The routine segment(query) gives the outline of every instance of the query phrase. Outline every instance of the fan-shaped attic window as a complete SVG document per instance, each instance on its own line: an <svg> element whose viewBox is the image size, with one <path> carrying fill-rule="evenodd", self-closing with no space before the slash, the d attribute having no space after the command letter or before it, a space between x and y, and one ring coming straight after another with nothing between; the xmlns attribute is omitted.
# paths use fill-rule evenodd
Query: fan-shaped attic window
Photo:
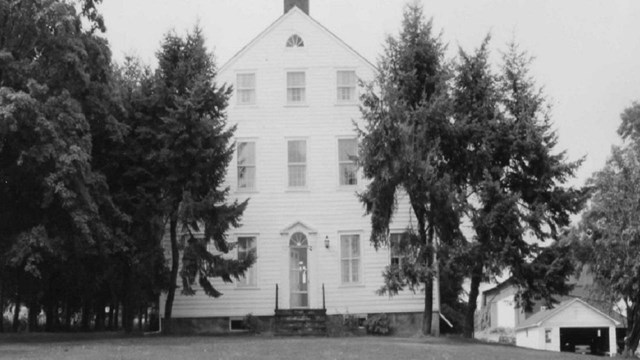
<svg viewBox="0 0 640 360"><path fill-rule="evenodd" d="M299 35L295 34L291 36L288 39L286 43L286 47L294 48L299 47L304 47L304 42L302 38Z"/></svg>

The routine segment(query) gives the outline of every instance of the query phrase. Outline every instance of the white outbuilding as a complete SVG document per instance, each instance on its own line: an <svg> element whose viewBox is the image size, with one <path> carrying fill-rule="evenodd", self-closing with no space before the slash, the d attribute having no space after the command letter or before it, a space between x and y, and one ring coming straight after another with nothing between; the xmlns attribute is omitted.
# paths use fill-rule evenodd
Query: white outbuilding
<svg viewBox="0 0 640 360"><path fill-rule="evenodd" d="M617 351L617 328L622 326L621 322L608 315L581 299L575 298L563 302L553 309L543 310L533 315L517 326L515 330L517 346L543 350L569 352L599 355L615 355Z"/></svg>

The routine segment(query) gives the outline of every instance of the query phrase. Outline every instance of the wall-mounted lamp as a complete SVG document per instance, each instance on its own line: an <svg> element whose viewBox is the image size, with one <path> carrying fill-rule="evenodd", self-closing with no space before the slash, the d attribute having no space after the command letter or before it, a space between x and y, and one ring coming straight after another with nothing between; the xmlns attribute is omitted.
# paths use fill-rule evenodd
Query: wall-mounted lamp
<svg viewBox="0 0 640 360"><path fill-rule="evenodd" d="M330 245L330 241L328 236L326 236L324 242L325 248L328 249L329 249Z"/></svg>

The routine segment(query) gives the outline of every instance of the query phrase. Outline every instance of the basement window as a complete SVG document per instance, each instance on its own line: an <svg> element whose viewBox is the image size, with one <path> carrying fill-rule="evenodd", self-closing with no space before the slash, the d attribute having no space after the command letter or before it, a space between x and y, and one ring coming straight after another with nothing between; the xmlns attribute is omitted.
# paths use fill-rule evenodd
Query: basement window
<svg viewBox="0 0 640 360"><path fill-rule="evenodd" d="M246 331L247 329L243 318L230 318L229 321L229 329L232 331Z"/></svg>

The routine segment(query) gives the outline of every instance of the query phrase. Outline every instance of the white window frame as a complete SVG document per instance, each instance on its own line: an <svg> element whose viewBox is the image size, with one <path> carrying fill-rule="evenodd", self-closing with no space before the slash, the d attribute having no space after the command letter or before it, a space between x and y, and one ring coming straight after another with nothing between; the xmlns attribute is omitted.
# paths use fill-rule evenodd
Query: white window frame
<svg viewBox="0 0 640 360"><path fill-rule="evenodd" d="M258 288L258 268L257 264L258 250L258 236L255 234L241 234L236 236L236 257L239 261L241 258L240 247L240 243L241 239L246 239L248 238L253 239L254 247L248 250L255 249L256 261L245 273L245 276L240 278L236 283L238 288Z"/></svg>
<svg viewBox="0 0 640 360"><path fill-rule="evenodd" d="M236 182L236 187L238 191L254 191L257 187L257 142L253 139L238 139L236 142L236 165L237 170L236 173L237 177ZM253 164L240 164L240 158L239 145L242 143L252 143L254 152L253 154L254 162ZM241 174L241 168L253 168L253 186L249 186L243 187L240 186Z"/></svg>
<svg viewBox="0 0 640 360"><path fill-rule="evenodd" d="M306 138L287 138L286 141L287 170L286 182L288 189L307 189L308 185L308 168L308 142ZM289 145L292 142L304 142L305 153L305 157L304 162L290 162ZM304 185L292 185L290 179L291 181L291 169L294 167L301 167L304 166Z"/></svg>
<svg viewBox="0 0 640 360"><path fill-rule="evenodd" d="M338 234L340 253L339 262L339 273L341 286L358 286L364 284L363 262L364 246L363 248L362 234L358 232L344 232ZM355 236L358 240L359 257L353 256L353 254L343 254L343 241ZM343 263L344 261L348 261L349 265L349 272L348 281L344 282ZM353 261L358 260L358 275L357 281L353 281ZM351 249L350 245L347 249Z"/></svg>
<svg viewBox="0 0 640 360"><path fill-rule="evenodd" d="M335 75L336 73L336 104L353 104L357 103L358 94L357 93L357 84L358 80L356 72L354 69L337 69ZM354 84L340 84L340 73L353 73L354 77ZM349 89L351 97L350 99L342 99L341 96L342 92L340 91L343 89Z"/></svg>
<svg viewBox="0 0 640 360"><path fill-rule="evenodd" d="M341 187L346 187L350 188L355 187L359 184L358 177L358 170L356 164L354 160L340 160L340 142L348 140L356 142L355 143L356 154L357 156L358 144L357 138L353 137L340 137L337 141L337 147L338 177L338 185ZM354 168L354 172L355 182L354 184L342 184L342 165L350 165L352 164Z"/></svg>
<svg viewBox="0 0 640 360"><path fill-rule="evenodd" d="M255 71L244 71L236 73L236 104L241 106L254 105L257 103L257 76ZM240 76L246 76L248 75L253 75L253 87L241 87ZM241 92L252 92L253 96L252 101L246 102L242 101Z"/></svg>
<svg viewBox="0 0 640 360"><path fill-rule="evenodd" d="M286 71L285 79L286 91L286 104L289 106L295 106L306 105L307 101L307 97L306 90L307 81L306 70L300 69L292 69ZM302 85L298 85L294 86L289 84L289 74L303 74L304 79L304 83ZM297 90L301 89L301 100L293 100L290 94L290 90Z"/></svg>

